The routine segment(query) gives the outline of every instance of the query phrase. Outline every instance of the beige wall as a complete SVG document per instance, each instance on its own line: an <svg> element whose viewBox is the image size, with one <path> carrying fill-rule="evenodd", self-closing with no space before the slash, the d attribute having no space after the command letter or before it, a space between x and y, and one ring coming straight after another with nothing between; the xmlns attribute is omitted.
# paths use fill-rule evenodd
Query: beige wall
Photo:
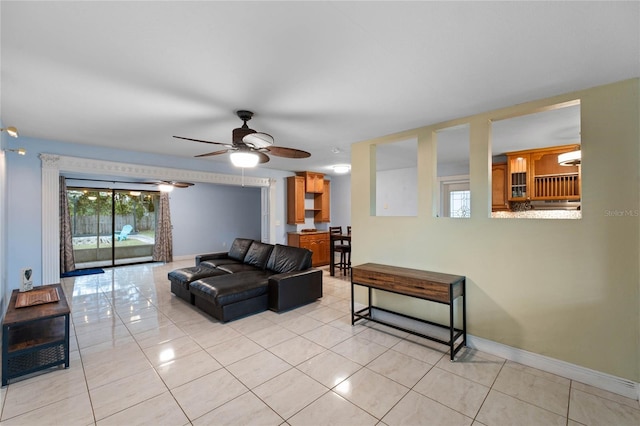
<svg viewBox="0 0 640 426"><path fill-rule="evenodd" d="M640 189L639 79L633 79L409 131L356 144L352 148L352 188L353 264L374 262L465 275L467 279L468 332L476 336L638 382L640 378L640 218L634 215L611 216L613 211L638 213ZM579 220L490 219L490 120L530 113L550 105L580 98L583 163L583 217ZM371 145L402 139L412 135L418 135L419 212L417 217L376 217L371 215L371 187L374 194ZM435 161L432 134L435 130L463 123L471 123L471 164L472 218L465 220L434 217ZM432 304L403 297L380 296L379 303L422 317Z"/></svg>

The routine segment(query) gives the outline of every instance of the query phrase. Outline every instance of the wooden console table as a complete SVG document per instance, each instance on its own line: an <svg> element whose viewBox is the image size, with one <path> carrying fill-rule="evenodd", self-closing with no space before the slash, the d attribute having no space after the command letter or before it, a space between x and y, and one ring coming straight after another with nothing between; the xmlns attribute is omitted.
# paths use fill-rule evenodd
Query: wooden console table
<svg viewBox="0 0 640 426"><path fill-rule="evenodd" d="M32 292L51 288L56 290L59 297L59 301L22 307L15 307L19 291L14 289L2 324L2 386L7 385L10 379L63 364L65 368L69 368L69 342L70 310L60 283L36 287Z"/></svg>
<svg viewBox="0 0 640 426"><path fill-rule="evenodd" d="M455 354L466 344L466 312L465 277L428 271L370 263L352 267L351 290L351 301L352 325L361 320L367 320L379 323L450 346L450 358L453 362ZM449 305L449 325L444 325L394 312L372 305L372 289L379 290L413 297L443 304ZM450 332L448 341L378 319L374 318L372 310L377 310L393 313L419 322L446 329ZM368 288L368 306L355 312L354 293L354 288L357 284ZM454 300L462 296L462 329L454 327ZM462 336L461 342L456 347L455 342Z"/></svg>

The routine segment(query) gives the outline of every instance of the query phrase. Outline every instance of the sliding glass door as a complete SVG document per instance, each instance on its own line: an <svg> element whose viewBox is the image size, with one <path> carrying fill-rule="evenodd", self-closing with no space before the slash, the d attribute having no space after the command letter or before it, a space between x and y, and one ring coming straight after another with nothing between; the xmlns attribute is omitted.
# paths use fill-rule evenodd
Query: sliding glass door
<svg viewBox="0 0 640 426"><path fill-rule="evenodd" d="M151 261L155 236L156 212L160 193L153 191L138 191L91 188L71 188L67 190L68 195L74 254L76 269L113 266Z"/></svg>

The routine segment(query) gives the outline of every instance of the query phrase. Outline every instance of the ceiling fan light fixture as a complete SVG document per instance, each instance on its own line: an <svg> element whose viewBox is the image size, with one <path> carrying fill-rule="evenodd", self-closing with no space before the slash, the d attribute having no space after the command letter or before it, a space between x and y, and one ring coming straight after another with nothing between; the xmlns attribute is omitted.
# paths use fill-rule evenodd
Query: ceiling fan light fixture
<svg viewBox="0 0 640 426"><path fill-rule="evenodd" d="M253 152L243 151L237 151L230 154L230 158L232 163L235 167L246 168L253 168L258 164L259 160L259 156Z"/></svg>
<svg viewBox="0 0 640 426"><path fill-rule="evenodd" d="M166 192L168 193L173 191L174 187L173 185L169 184L160 184L158 187L161 193L162 192Z"/></svg>
<svg viewBox="0 0 640 426"><path fill-rule="evenodd" d="M581 164L581 150L573 151L565 153L558 155L558 164L562 166L575 166Z"/></svg>
<svg viewBox="0 0 640 426"><path fill-rule="evenodd" d="M344 174L349 172L351 168L352 167L348 164L339 164L333 166L333 171L338 174Z"/></svg>
<svg viewBox="0 0 640 426"><path fill-rule="evenodd" d="M272 136L266 133L259 132L256 132L245 135L241 140L246 144L252 146L257 149L264 148L268 147L274 144L274 140Z"/></svg>
<svg viewBox="0 0 640 426"><path fill-rule="evenodd" d="M3 128L0 129L0 131L6 131L11 137L16 138L18 137L18 131L16 127L10 126L9 127Z"/></svg>

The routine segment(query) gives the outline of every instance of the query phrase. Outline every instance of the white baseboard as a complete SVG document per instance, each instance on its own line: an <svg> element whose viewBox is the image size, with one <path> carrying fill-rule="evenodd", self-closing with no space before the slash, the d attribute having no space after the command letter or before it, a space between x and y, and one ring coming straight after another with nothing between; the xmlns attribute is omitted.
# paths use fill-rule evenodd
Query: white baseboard
<svg viewBox="0 0 640 426"><path fill-rule="evenodd" d="M640 400L640 384L632 381L552 358L515 348L479 337L467 335L467 346L491 354L528 366L573 380L636 400Z"/></svg>

